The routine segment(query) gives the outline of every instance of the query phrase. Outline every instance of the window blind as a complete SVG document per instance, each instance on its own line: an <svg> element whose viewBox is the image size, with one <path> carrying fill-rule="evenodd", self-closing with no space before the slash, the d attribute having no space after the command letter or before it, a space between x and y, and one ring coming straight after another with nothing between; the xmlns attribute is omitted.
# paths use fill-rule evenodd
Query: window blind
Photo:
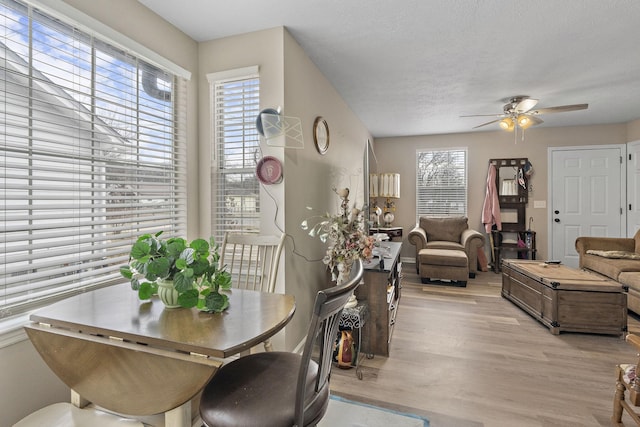
<svg viewBox="0 0 640 427"><path fill-rule="evenodd" d="M256 231L260 230L259 219L260 206L259 185L255 172L257 161L260 156L259 137L256 128L256 119L259 113L259 78L257 74L257 66L235 72L216 73L208 75L211 89L213 120L212 132L213 136L211 179L212 184L211 229L216 241L221 242L225 232L233 230Z"/></svg>
<svg viewBox="0 0 640 427"><path fill-rule="evenodd" d="M417 218L424 216L438 217L467 216L467 149L448 150L417 151L416 175L417 179L416 186L417 192L416 196Z"/></svg>
<svg viewBox="0 0 640 427"><path fill-rule="evenodd" d="M127 262L131 245L141 233L163 231L168 236L186 234L185 92L187 82L17 0L0 0L0 187L0 318L7 317L87 289L124 281L118 269Z"/></svg>

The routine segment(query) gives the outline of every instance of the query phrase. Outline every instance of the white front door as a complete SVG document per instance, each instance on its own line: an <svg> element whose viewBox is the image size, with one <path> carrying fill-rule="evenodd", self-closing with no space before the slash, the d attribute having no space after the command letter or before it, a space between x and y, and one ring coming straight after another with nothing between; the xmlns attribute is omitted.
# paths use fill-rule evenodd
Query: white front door
<svg viewBox="0 0 640 427"><path fill-rule="evenodd" d="M575 239L580 236L620 237L626 233L624 220L626 211L624 207L626 188L622 160L624 153L624 146L613 145L609 146L550 148L551 165L550 190L550 230L551 258L573 267L578 267L578 256L575 250Z"/></svg>
<svg viewBox="0 0 640 427"><path fill-rule="evenodd" d="M626 237L633 237L638 229L640 229L640 141L634 141L627 144L627 203L627 232Z"/></svg>

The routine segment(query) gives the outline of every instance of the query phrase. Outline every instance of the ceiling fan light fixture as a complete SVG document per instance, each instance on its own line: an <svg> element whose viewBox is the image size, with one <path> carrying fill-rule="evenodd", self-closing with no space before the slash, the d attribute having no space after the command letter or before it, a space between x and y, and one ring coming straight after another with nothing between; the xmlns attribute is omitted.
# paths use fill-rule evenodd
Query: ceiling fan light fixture
<svg viewBox="0 0 640 427"><path fill-rule="evenodd" d="M509 117L508 117L499 121L499 126L504 130L509 131L513 131L515 126L514 121Z"/></svg>
<svg viewBox="0 0 640 427"><path fill-rule="evenodd" d="M520 114L517 118L517 122L519 127L523 129L526 129L533 125L533 122L529 116L522 114Z"/></svg>

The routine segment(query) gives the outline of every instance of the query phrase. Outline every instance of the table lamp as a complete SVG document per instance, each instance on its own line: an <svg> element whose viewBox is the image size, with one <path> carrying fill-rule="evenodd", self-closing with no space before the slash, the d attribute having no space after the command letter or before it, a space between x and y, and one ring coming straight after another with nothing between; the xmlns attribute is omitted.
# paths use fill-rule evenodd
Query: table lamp
<svg viewBox="0 0 640 427"><path fill-rule="evenodd" d="M395 218L393 212L395 212L395 202L391 199L399 199L400 195L400 173L380 173L379 191L380 189L379 196L385 198L383 219L385 223L385 227L390 227Z"/></svg>

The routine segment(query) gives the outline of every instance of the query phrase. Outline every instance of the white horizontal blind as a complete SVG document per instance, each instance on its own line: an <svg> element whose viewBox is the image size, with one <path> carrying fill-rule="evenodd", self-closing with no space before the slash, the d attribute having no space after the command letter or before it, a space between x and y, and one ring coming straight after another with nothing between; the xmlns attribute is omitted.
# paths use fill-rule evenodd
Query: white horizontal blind
<svg viewBox="0 0 640 427"><path fill-rule="evenodd" d="M260 206L259 185L255 172L257 161L260 157L259 137L256 128L256 119L259 113L259 78L256 72L232 77L220 78L214 74L209 76L213 103L213 137L212 193L212 232L217 242L221 242L225 232L234 230L255 231L260 230L259 219Z"/></svg>
<svg viewBox="0 0 640 427"><path fill-rule="evenodd" d="M124 281L118 269L127 262L131 245L140 233L164 231L167 236L185 234L186 228L185 200L186 196L184 118L175 114L185 102L178 94L185 88L185 82L37 10L15 0L0 0L0 193L0 318L17 314L62 297L91 288Z"/></svg>
<svg viewBox="0 0 640 427"><path fill-rule="evenodd" d="M416 186L417 192L416 196L417 218L424 216L434 217L467 216L467 149L453 149L449 150L417 151L416 173L417 179Z"/></svg>

